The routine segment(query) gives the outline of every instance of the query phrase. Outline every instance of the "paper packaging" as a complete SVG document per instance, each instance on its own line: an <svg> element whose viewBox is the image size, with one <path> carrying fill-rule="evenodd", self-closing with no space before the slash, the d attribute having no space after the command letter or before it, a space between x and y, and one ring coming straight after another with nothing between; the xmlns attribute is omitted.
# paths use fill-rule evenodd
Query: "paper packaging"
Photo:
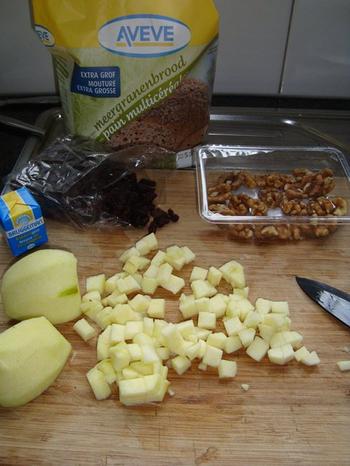
<svg viewBox="0 0 350 466"><path fill-rule="evenodd" d="M208 128L210 99L213 85L216 57L219 19L213 0L59 0L32 0L34 27L41 41L53 56L66 125L71 134L89 137L110 145L115 149L142 144L151 144L176 152L189 149L202 142Z"/></svg>
<svg viewBox="0 0 350 466"><path fill-rule="evenodd" d="M17 190L5 194L0 197L0 218L2 227L9 246L14 256L22 254L35 247L47 242L48 240L46 229L40 207L28 190L24 187Z"/></svg>

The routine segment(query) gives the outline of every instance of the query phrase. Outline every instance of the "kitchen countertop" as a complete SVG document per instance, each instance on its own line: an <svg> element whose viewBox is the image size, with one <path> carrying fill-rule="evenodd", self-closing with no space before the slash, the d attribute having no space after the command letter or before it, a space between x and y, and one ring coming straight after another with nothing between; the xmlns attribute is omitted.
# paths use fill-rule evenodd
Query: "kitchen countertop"
<svg viewBox="0 0 350 466"><path fill-rule="evenodd" d="M262 116L280 116L294 118L305 123L337 140L342 146L344 150L350 154L350 111L342 110L335 110L276 108L240 107L229 107L221 106L212 108L212 113L217 113L228 112L239 115ZM27 137L26 131L19 130L0 124L0 149L1 153L0 164L0 180L2 180L11 170L16 161L19 154ZM0 113L29 123L34 124L39 114L58 105L47 104L18 104L14 105L0 107ZM222 99L219 101L224 104L225 100Z"/></svg>

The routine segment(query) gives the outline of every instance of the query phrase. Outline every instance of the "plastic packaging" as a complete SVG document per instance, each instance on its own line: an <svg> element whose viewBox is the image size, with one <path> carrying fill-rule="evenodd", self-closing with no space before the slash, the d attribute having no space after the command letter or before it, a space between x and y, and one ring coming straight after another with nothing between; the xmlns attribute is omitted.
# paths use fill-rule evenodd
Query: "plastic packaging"
<svg viewBox="0 0 350 466"><path fill-rule="evenodd" d="M118 151L109 150L102 144L87 138L66 136L57 139L39 154L28 162L24 168L9 181L11 188L26 186L38 201L42 208L44 216L59 219L67 219L77 226L82 227L91 225L110 226L120 225L125 226L144 227L150 222L161 216L155 227L177 220L172 210L169 215L157 207L156 202L160 196L155 181L147 177L147 168L161 166L165 156L175 155L164 149L145 146L136 146ZM167 222L165 216L169 217Z"/></svg>
<svg viewBox="0 0 350 466"><path fill-rule="evenodd" d="M176 151L185 150L201 142L207 130L209 119L209 108L215 69L218 29L218 14L213 0L88 0L84 1L66 0L32 0L35 29L41 41L52 54L67 126L71 134L89 137L108 143L115 149L138 144L152 144Z"/></svg>
<svg viewBox="0 0 350 466"><path fill-rule="evenodd" d="M350 223L349 207L350 199L350 168L345 155L340 151L331 147L287 147L207 145L196 149L196 160L200 216L208 222L216 224L228 230L232 238L244 240L295 240L324 237L335 231L338 225Z"/></svg>

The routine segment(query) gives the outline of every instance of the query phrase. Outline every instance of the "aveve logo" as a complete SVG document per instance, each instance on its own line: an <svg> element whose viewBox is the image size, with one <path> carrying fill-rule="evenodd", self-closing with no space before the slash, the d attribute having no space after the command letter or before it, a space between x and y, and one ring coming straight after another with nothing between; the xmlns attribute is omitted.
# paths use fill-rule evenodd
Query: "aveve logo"
<svg viewBox="0 0 350 466"><path fill-rule="evenodd" d="M48 47L51 47L55 45L55 39L53 35L49 30L44 27L40 25L36 24L35 26L35 30L43 44Z"/></svg>
<svg viewBox="0 0 350 466"><path fill-rule="evenodd" d="M98 35L99 42L102 47L109 51L120 55L143 58L151 57L157 57L174 53L182 49L187 46L191 39L191 31L185 24L178 20L169 17L149 14L142 14L138 15L131 15L117 18L106 23L100 28Z"/></svg>

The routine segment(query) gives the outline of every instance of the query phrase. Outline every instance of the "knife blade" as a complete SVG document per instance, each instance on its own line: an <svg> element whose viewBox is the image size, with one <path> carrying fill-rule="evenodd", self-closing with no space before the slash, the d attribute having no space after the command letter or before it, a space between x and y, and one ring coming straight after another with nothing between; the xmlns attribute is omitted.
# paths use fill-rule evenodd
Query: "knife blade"
<svg viewBox="0 0 350 466"><path fill-rule="evenodd" d="M295 277L297 282L300 287L308 296L325 310L344 324L350 328L350 294L342 291L323 283L305 278L301 277Z"/></svg>

